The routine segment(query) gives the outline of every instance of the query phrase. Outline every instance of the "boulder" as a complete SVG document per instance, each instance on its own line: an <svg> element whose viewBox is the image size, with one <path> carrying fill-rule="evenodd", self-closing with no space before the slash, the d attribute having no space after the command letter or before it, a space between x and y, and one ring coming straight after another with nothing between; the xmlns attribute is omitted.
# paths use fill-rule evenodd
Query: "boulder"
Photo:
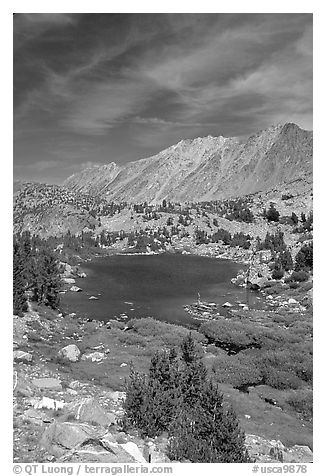
<svg viewBox="0 0 326 476"><path fill-rule="evenodd" d="M25 421L28 421L37 425L42 425L44 421L45 422L50 422L50 420L46 415L44 412L41 412L34 409L29 409L24 412L24 413L23 417Z"/></svg>
<svg viewBox="0 0 326 476"><path fill-rule="evenodd" d="M298 304L298 301L293 298L291 298L288 300L288 304Z"/></svg>
<svg viewBox="0 0 326 476"><path fill-rule="evenodd" d="M58 356L62 358L71 362L77 362L81 353L78 347L74 344L71 344L64 347L58 352Z"/></svg>
<svg viewBox="0 0 326 476"><path fill-rule="evenodd" d="M81 274L80 272L78 276L81 278L86 278L86 273L85 272L81 272Z"/></svg>
<svg viewBox="0 0 326 476"><path fill-rule="evenodd" d="M63 271L63 276L68 277L72 276L73 272L73 270L72 266L67 263L63 262L60 262L60 266L62 267Z"/></svg>
<svg viewBox="0 0 326 476"><path fill-rule="evenodd" d="M13 357L14 361L18 362L22 362L29 363L33 360L33 358L32 354L19 350L17 350L13 352Z"/></svg>
<svg viewBox="0 0 326 476"><path fill-rule="evenodd" d="M16 373L14 377L14 395L25 397L32 397L34 392L33 386L31 384L26 378L21 375Z"/></svg>
<svg viewBox="0 0 326 476"><path fill-rule="evenodd" d="M116 403L123 401L126 397L126 393L125 392L117 391L110 391L106 392L106 397L113 402Z"/></svg>
<svg viewBox="0 0 326 476"><path fill-rule="evenodd" d="M99 352L97 351L92 353L84 354L82 355L81 360L85 361L86 360L90 360L93 362L101 362L106 356L103 352Z"/></svg>
<svg viewBox="0 0 326 476"><path fill-rule="evenodd" d="M105 411L101 406L97 400L91 397L86 397L71 403L65 406L65 413L69 418L73 418L78 421L106 427L116 423L116 416L112 413Z"/></svg>
<svg viewBox="0 0 326 476"><path fill-rule="evenodd" d="M75 284L75 282L76 282L74 278L63 277L62 280L63 283L68 284Z"/></svg>
<svg viewBox="0 0 326 476"><path fill-rule="evenodd" d="M89 300L98 300L99 298L95 296L91 296L90 295Z"/></svg>
<svg viewBox="0 0 326 476"><path fill-rule="evenodd" d="M229 308L232 307L232 304L228 302L226 302L221 306Z"/></svg>
<svg viewBox="0 0 326 476"><path fill-rule="evenodd" d="M129 442L122 444L119 445L128 453L132 456L137 463L145 463L147 462L142 453L138 447L135 443L129 441Z"/></svg>
<svg viewBox="0 0 326 476"><path fill-rule="evenodd" d="M267 280L265 279L267 278L261 277L262 278L256 277L258 278L253 278L249 280L248 284L250 289L255 290L262 289L265 285Z"/></svg>
<svg viewBox="0 0 326 476"><path fill-rule="evenodd" d="M110 463L108 464L117 463L136 463L135 459L118 444L107 440L106 437L102 438L97 437L84 441L76 448L72 451L64 455L62 461L66 462L91 463Z"/></svg>
<svg viewBox="0 0 326 476"><path fill-rule="evenodd" d="M66 452L76 447L89 440L98 436L98 432L93 428L87 424L64 422L57 422L55 421L45 430L40 441L40 446L49 453L57 457L61 456Z"/></svg>
<svg viewBox="0 0 326 476"><path fill-rule="evenodd" d="M82 292L82 289L77 286L75 286L75 285L71 287L70 290L70 291L75 292Z"/></svg>
<svg viewBox="0 0 326 476"><path fill-rule="evenodd" d="M37 401L33 404L33 408L36 409L42 409L57 410L61 409L65 406L65 402L62 400L59 401L48 397L43 397L42 399Z"/></svg>
<svg viewBox="0 0 326 476"><path fill-rule="evenodd" d="M254 435L246 435L246 439L245 443L251 458L253 458L256 462L299 463L307 463L313 461L313 454L309 447L297 445L288 448L283 445L281 441L272 440L268 440L260 436Z"/></svg>
<svg viewBox="0 0 326 476"><path fill-rule="evenodd" d="M313 453L309 447L308 446L294 445L294 446L288 449L284 454L284 462L289 463L312 463L313 461Z"/></svg>
<svg viewBox="0 0 326 476"><path fill-rule="evenodd" d="M62 386L60 381L59 379L51 378L37 378L32 380L32 384L36 387L40 389L57 390L59 391L62 390Z"/></svg>

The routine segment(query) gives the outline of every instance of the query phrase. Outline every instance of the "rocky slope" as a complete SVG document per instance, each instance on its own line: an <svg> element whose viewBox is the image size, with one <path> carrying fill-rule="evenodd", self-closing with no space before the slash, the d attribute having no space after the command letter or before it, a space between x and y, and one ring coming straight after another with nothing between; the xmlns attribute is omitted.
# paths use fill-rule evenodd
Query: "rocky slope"
<svg viewBox="0 0 326 476"><path fill-rule="evenodd" d="M66 316L45 308L33 309L30 305L28 310L23 317L14 316L13 324L14 340L13 410L14 422L14 463L47 462L146 463L149 445L152 463L169 463L166 453L167 439L165 435L144 441L134 429L127 433L122 429L119 421L123 413L122 403L126 393L122 391L124 379L129 375L130 357L139 371L148 371L149 357L155 352L152 348L155 341L157 346L162 345L158 335L150 336L145 350L130 341L142 338L135 331L133 340L125 339L124 324L113 321L108 327L97 321L87 322L73 314ZM234 405L246 435L246 445L253 461L259 462L312 463L313 454L310 448L312 444L311 425L266 402L256 393L244 394L222 383L220 387L224 394L226 403ZM157 322L157 330L166 336L167 329L173 329L173 340L188 332L185 328ZM205 353L207 359L213 355ZM262 424L261 413L265 418Z"/></svg>
<svg viewBox="0 0 326 476"><path fill-rule="evenodd" d="M181 202L211 200L240 196L270 189L282 183L301 178L312 182L312 153L313 145L312 132L303 130L294 124L288 123L284 125L277 125L261 131L242 142L238 138L210 137L183 140L152 157L128 163L119 167L114 163L87 169L68 178L64 184L67 188L76 192L88 193L101 196L113 201L125 201L137 203L146 201L153 203L160 202L164 199Z"/></svg>

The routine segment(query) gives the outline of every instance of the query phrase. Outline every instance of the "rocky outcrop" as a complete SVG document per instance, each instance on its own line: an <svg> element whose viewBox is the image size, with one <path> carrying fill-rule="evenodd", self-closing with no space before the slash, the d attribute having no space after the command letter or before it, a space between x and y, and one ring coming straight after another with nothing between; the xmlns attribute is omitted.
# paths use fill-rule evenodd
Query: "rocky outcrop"
<svg viewBox="0 0 326 476"><path fill-rule="evenodd" d="M281 441L277 440L269 440L260 436L247 434L246 437L246 446L250 456L254 462L270 463L309 463L313 462L313 454L311 450L308 446L295 445L291 447L285 447Z"/></svg>
<svg viewBox="0 0 326 476"><path fill-rule="evenodd" d="M88 423L93 425L97 425L107 427L111 425L116 423L116 416L111 412L106 412L100 405L98 401L95 398L87 397L80 400L73 402L65 407L65 414L69 416L70 420L72 418L78 421Z"/></svg>
<svg viewBox="0 0 326 476"><path fill-rule="evenodd" d="M281 183L304 177L311 181L312 171L312 132L303 130L293 123L271 127L252 136L247 141L242 142L236 138L209 137L183 140L152 157L135 161L119 167L114 163L85 170L68 178L63 185L71 191L93 194L118 202L125 201L137 203L146 201L154 203L160 202L164 199L181 202L210 200L240 196L272 188Z"/></svg>
<svg viewBox="0 0 326 476"><path fill-rule="evenodd" d="M26 362L24 363L32 362L33 358L32 354L19 350L15 351L14 350L13 357L16 362Z"/></svg>
<svg viewBox="0 0 326 476"><path fill-rule="evenodd" d="M32 380L32 384L36 387L40 389L47 390L60 390L63 388L59 379L48 377L49 378L45 377L46 378L36 378Z"/></svg>

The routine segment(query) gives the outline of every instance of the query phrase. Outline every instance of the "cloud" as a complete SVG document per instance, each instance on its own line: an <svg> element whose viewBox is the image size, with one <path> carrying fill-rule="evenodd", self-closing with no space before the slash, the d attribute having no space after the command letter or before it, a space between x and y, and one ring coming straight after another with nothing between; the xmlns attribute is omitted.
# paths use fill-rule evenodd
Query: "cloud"
<svg viewBox="0 0 326 476"><path fill-rule="evenodd" d="M35 39L49 30L61 27L66 27L75 24L77 20L77 16L75 15L64 13L17 13L14 17L14 49L20 48L30 41Z"/></svg>
<svg viewBox="0 0 326 476"><path fill-rule="evenodd" d="M152 87L151 84L129 80L121 80L117 81L111 81L107 83L91 84L83 97L79 97L72 106L70 110L62 121L62 124L77 133L81 134L85 133L93 135L104 134L106 130L115 126L116 124L125 119L130 115L141 111L150 95Z"/></svg>
<svg viewBox="0 0 326 476"><path fill-rule="evenodd" d="M103 163L109 157L117 163L152 154L184 138L208 135L248 135L271 124L290 120L311 129L312 107L312 16L305 14L106 14L18 14L14 18L15 41L15 150L21 161L46 162L58 158L67 170L77 170L78 164L88 162ZM26 147L30 149L29 156L24 151Z"/></svg>

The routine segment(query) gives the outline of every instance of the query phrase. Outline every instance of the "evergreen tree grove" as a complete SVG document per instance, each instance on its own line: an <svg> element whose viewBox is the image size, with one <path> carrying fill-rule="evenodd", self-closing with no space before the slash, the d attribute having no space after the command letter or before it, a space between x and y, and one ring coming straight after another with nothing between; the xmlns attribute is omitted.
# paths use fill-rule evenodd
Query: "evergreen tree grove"
<svg viewBox="0 0 326 476"><path fill-rule="evenodd" d="M57 261L53 254L44 248L40 250L37 258L34 263L34 277L32 286L33 294L33 298L36 302L45 304L55 309L59 303L59 295L60 279Z"/></svg>
<svg viewBox="0 0 326 476"><path fill-rule="evenodd" d="M25 292L26 284L24 276L24 263L22 254L18 243L14 240L13 251L13 310L14 314L20 315L27 310L27 298Z"/></svg>
<svg viewBox="0 0 326 476"><path fill-rule="evenodd" d="M59 303L60 275L57 259L48 246L41 240L30 236L30 232L25 232L20 235L14 236L13 257L13 305L14 313L20 315L27 310L27 295L31 292L33 301L47 305L53 308L57 308Z"/></svg>

